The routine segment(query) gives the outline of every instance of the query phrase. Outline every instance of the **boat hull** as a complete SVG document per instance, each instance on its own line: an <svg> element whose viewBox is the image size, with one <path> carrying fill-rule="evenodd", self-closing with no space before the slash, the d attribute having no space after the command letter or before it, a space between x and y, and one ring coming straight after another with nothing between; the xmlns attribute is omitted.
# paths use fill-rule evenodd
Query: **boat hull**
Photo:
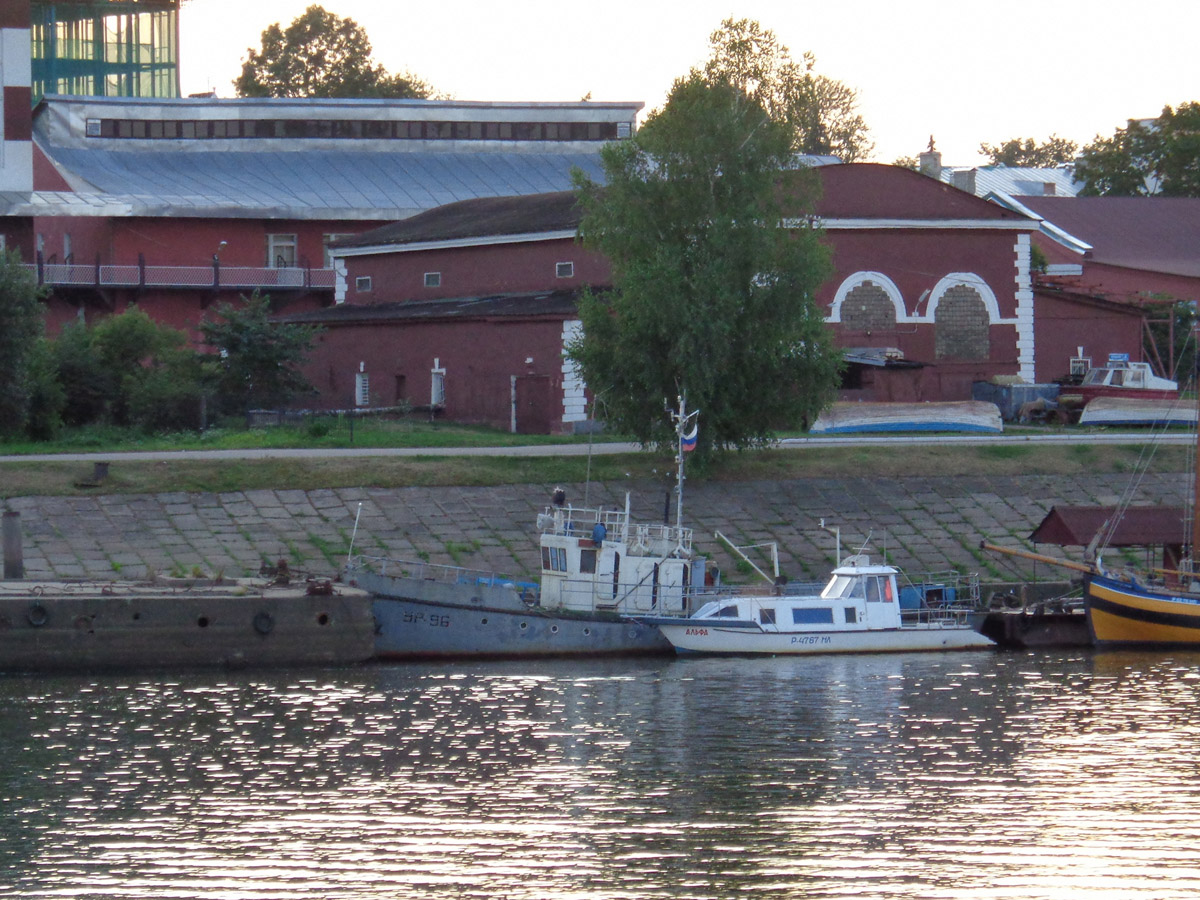
<svg viewBox="0 0 1200 900"><path fill-rule="evenodd" d="M549 610L527 601L512 583L446 583L421 578L356 571L355 583L374 595L375 658L392 660L427 658L592 656L671 653L671 646L656 628L607 612L590 613Z"/></svg>
<svg viewBox="0 0 1200 900"><path fill-rule="evenodd" d="M533 608L518 612L482 606L472 608L457 604L445 604L392 597L376 596L373 607L376 623L375 655L379 659L588 656L671 653L671 646L655 628L617 617L558 614Z"/></svg>
<svg viewBox="0 0 1200 900"><path fill-rule="evenodd" d="M890 629L843 631L768 632L755 627L688 623L667 623L660 620L657 625L679 654L737 655L804 655L809 654L938 651L993 648L995 643L968 625L939 626L933 625Z"/></svg>
<svg viewBox="0 0 1200 900"><path fill-rule="evenodd" d="M80 671L180 667L216 667L237 668L356 664L370 660L374 651L371 595L339 587L327 593L309 594L303 584L296 587L243 588L229 584L208 589L192 586L172 587L154 584L90 584L39 582L0 582L0 665L4 671Z"/></svg>
<svg viewBox="0 0 1200 900"><path fill-rule="evenodd" d="M1099 647L1172 647L1200 649L1200 598L1150 589L1107 576L1093 575L1088 580L1086 595L1088 622L1095 644Z"/></svg>

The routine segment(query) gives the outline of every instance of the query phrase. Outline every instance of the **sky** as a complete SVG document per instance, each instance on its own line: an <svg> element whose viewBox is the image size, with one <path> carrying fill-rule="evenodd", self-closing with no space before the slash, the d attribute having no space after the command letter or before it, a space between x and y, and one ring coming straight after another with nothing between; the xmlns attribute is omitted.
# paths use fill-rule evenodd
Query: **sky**
<svg viewBox="0 0 1200 900"><path fill-rule="evenodd" d="M661 106L674 80L708 58L708 37L725 18L751 18L773 31L797 60L807 51L816 55L816 71L856 89L879 163L920 154L933 138L946 166L984 163L978 145L1030 137L1041 141L1053 134L1084 144L1111 135L1129 119L1157 117L1163 107L1200 99L1200 56L1194 49L1200 25L1200 4L1193 0L1024 0L903 3L898 0L673 0L606 0L592 4L554 0L421 0L322 0L326 11L356 20L371 38L374 59L392 73L410 72L453 99L476 101L577 101L590 93L593 100L644 102L644 114ZM184 0L180 14L180 82L184 95L215 89L220 97L235 97L233 83L250 48L260 48L262 31L275 22L285 27L316 0Z"/></svg>

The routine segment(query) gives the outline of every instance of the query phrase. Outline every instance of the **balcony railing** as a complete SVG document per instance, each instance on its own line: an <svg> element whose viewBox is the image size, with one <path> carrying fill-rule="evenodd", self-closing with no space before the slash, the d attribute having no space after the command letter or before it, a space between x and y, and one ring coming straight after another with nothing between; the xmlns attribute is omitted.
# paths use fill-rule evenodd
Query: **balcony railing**
<svg viewBox="0 0 1200 900"><path fill-rule="evenodd" d="M137 264L112 265L47 262L42 260L25 266L35 274L39 285L70 287L116 288L222 289L235 290L331 290L335 287L334 269L306 267L258 267L224 266L216 262L202 266L171 266L147 265L140 256Z"/></svg>

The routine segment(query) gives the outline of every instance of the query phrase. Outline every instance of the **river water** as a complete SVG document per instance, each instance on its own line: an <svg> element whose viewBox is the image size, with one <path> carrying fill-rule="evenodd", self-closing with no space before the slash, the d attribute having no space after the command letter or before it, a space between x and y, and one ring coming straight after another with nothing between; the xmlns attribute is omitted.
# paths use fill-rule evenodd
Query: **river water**
<svg viewBox="0 0 1200 900"><path fill-rule="evenodd" d="M1086 653L983 653L751 659L672 659L385 665L351 669L0 678L0 896L60 898L354 898L571 898L879 897L900 898L1191 898L1200 893L1200 656Z"/></svg>

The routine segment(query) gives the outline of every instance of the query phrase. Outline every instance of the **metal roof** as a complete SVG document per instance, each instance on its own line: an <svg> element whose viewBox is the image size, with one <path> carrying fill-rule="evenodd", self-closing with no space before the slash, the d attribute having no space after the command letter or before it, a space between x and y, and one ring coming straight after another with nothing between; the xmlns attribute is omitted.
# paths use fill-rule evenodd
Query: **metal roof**
<svg viewBox="0 0 1200 900"><path fill-rule="evenodd" d="M1074 178L1072 166L1039 168L1008 166L979 166L975 167L943 167L940 177L942 181L982 197L994 192L1003 193L1013 197L1042 196L1075 197L1083 185Z"/></svg>
<svg viewBox="0 0 1200 900"><path fill-rule="evenodd" d="M1185 543L1190 532L1191 521L1188 511L1181 507L1129 507L1121 515L1114 507L1054 506L1030 536L1031 542L1070 546L1088 546L1107 522L1120 516L1108 545L1119 547Z"/></svg>
<svg viewBox="0 0 1200 900"><path fill-rule="evenodd" d="M355 150L269 151L208 151L163 149L157 152L64 148L51 148L49 155L83 194L98 194L128 204L130 216L220 216L225 218L358 219L391 221L464 199L570 190L572 168L579 168L595 181L604 178L598 153L361 151Z"/></svg>
<svg viewBox="0 0 1200 900"><path fill-rule="evenodd" d="M1090 257L1094 262L1134 269L1200 278L1200 198L1152 197L1025 197L1021 202L1047 222L1091 246Z"/></svg>

